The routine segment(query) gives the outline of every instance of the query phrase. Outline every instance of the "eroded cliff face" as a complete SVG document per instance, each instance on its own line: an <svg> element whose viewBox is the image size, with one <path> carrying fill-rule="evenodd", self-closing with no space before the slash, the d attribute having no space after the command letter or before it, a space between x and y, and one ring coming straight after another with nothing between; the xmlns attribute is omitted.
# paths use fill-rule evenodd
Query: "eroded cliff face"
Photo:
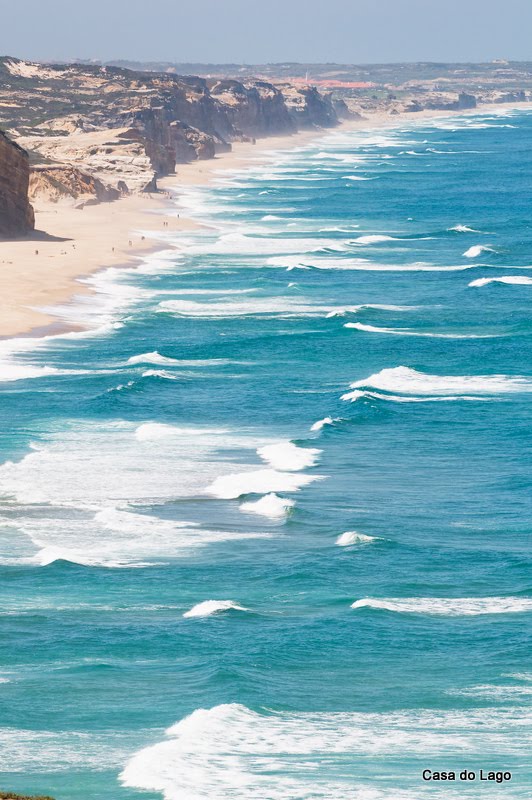
<svg viewBox="0 0 532 800"><path fill-rule="evenodd" d="M226 118L231 123L232 131L231 138L236 138L240 135L246 138L255 138L263 136L289 134L297 131L297 126L290 114L281 91L271 84L263 81L255 81L252 85L247 86L235 80L226 79L211 83L211 95L223 105Z"/></svg>
<svg viewBox="0 0 532 800"><path fill-rule="evenodd" d="M8 139L6 135L0 131L0 238L23 236L34 228L34 218L33 209L28 200L29 168L28 154L20 147Z"/></svg>
<svg viewBox="0 0 532 800"><path fill-rule="evenodd" d="M231 149L231 142L296 132L300 128L331 127L339 121L332 101L313 88L279 87L262 80L239 81L230 79L210 79L161 73L137 72L120 68L80 65L43 65L5 57L0 59L0 122L15 132L22 146L32 151L35 160L44 164L68 166L87 172L111 188L126 185L129 191L153 191L158 177L172 174L177 164L193 160L212 158L218 153ZM33 181L36 193L45 181Z"/></svg>
<svg viewBox="0 0 532 800"><path fill-rule="evenodd" d="M96 202L109 202L119 198L120 194L119 190L105 185L101 180L88 173L70 166L55 165L34 167L30 172L29 191L29 196L31 200L41 197L57 203L74 200L78 207Z"/></svg>
<svg viewBox="0 0 532 800"><path fill-rule="evenodd" d="M329 128L338 124L338 117L331 99L330 95L323 95L314 87L296 87L286 84L281 87L284 100L288 111L295 124L297 129L302 128L322 127Z"/></svg>

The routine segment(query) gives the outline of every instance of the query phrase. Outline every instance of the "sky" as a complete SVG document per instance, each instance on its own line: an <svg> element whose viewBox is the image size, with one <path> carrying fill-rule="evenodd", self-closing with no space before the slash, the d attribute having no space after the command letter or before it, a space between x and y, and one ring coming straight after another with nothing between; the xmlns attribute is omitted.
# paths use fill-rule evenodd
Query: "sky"
<svg viewBox="0 0 532 800"><path fill-rule="evenodd" d="M368 63L418 61L489 61L500 58L511 60L532 60L532 0L319 0L145 0L17 0L2 3L0 37L0 54L35 60L54 60L89 59L251 64L291 61L303 62Z"/></svg>

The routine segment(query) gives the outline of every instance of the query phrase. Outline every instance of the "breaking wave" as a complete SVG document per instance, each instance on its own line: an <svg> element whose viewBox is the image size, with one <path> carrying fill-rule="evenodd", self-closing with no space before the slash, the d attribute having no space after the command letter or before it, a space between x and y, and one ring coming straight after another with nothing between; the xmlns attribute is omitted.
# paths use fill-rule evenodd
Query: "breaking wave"
<svg viewBox="0 0 532 800"><path fill-rule="evenodd" d="M397 237L393 237L388 235L371 234L369 235L363 235L353 240L354 243L362 245L379 243L387 241L398 241Z"/></svg>
<svg viewBox="0 0 532 800"><path fill-rule="evenodd" d="M481 394L519 393L528 393L532 391L532 381L526 377L501 375L455 376L442 376L426 374L404 366L388 368L349 385L352 389L371 388L388 392L411 395L458 395L470 392ZM358 394L353 397L354 393L345 394L342 399L356 399Z"/></svg>
<svg viewBox="0 0 532 800"><path fill-rule="evenodd" d="M454 226L449 228L448 231L451 231L467 233L481 233L481 231L476 230L466 225L460 224L458 224Z"/></svg>
<svg viewBox="0 0 532 800"><path fill-rule="evenodd" d="M306 475L283 472L272 469L262 469L257 471L232 474L219 477L206 489L207 493L222 499L236 499L247 494L265 494L281 492L297 492L303 487L321 478L321 476L313 475Z"/></svg>
<svg viewBox="0 0 532 800"><path fill-rule="evenodd" d="M384 598L380 599L366 598L356 601L350 607L354 609L370 608L402 613L409 613L444 616L471 616L491 614L524 613L532 611L532 598L508 597L466 598L418 598Z"/></svg>
<svg viewBox="0 0 532 800"><path fill-rule="evenodd" d="M207 617L222 613L230 610L247 611L247 609L230 600L221 601L211 600L207 600L196 605L182 615L186 618L201 617Z"/></svg>
<svg viewBox="0 0 532 800"><path fill-rule="evenodd" d="M326 426L333 425L335 421L332 417L328 416L317 421L311 425L310 430L313 431L318 431L322 430Z"/></svg>
<svg viewBox="0 0 532 800"><path fill-rule="evenodd" d="M404 336L423 337L453 339L473 339L494 338L499 334L457 334L436 333L420 331L413 331L408 329L379 327L356 322L344 324L344 327L368 332Z"/></svg>
<svg viewBox="0 0 532 800"><path fill-rule="evenodd" d="M214 800L290 800L312 798L318 800L409 800L416 798L444 798L449 792L434 794L434 786L425 793L419 789L418 770L412 785L376 788L371 776L377 763L383 771L391 770L406 751L412 759L455 757L456 752L466 751L492 761L505 755L528 756L528 709L513 708L511 715L504 709L431 710L399 711L387 713L266 711L259 713L239 704L233 703L197 710L167 730L163 741L140 750L129 760L119 778L125 787L163 793L165 800Z"/></svg>
<svg viewBox="0 0 532 800"><path fill-rule="evenodd" d="M463 253L463 256L469 258L476 258L485 252L491 253L496 252L495 249L490 246L486 245L476 245L471 247Z"/></svg>
<svg viewBox="0 0 532 800"><path fill-rule="evenodd" d="M502 277L490 278L479 278L469 283L469 287L481 287L493 283L497 283L513 285L532 285L532 278L527 276L500 276Z"/></svg>
<svg viewBox="0 0 532 800"><path fill-rule="evenodd" d="M357 531L347 531L340 535L336 540L336 545L343 547L355 545L360 544L358 545L370 544L370 543L378 540L378 537L374 537L356 532Z"/></svg>
<svg viewBox="0 0 532 800"><path fill-rule="evenodd" d="M291 508L295 507L295 502L287 498L283 498L274 493L271 493L264 496L257 501L253 502L245 502L240 505L240 510L243 512L252 513L274 519L286 518Z"/></svg>
<svg viewBox="0 0 532 800"><path fill-rule="evenodd" d="M335 270L381 272L449 272L462 271L476 268L474 264L458 265L438 265L422 262L416 262L408 264L380 264L361 258L353 258L347 257L335 259L317 256L306 257L307 256L281 256L268 259L268 265L276 267L284 267L289 270L300 269Z"/></svg>

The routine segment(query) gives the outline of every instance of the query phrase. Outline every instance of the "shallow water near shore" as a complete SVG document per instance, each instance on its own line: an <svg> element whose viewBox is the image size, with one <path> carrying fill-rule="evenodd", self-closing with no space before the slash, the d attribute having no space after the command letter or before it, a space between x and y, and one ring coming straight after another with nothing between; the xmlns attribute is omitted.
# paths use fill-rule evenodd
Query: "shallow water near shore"
<svg viewBox="0 0 532 800"><path fill-rule="evenodd" d="M0 617L3 645L0 666L0 788L72 800L127 799L208 800L413 800L444 797L466 798L530 796L530 528L531 321L532 237L528 194L532 157L532 114L506 111L426 120L392 129L331 132L310 145L271 153L267 163L221 174L215 185L185 189L179 210L210 226L176 236L177 251L164 250L135 269L110 270L90 278L98 296L62 313L92 327L86 332L0 344ZM423 782L422 770L467 770L510 770L513 780L504 784Z"/></svg>

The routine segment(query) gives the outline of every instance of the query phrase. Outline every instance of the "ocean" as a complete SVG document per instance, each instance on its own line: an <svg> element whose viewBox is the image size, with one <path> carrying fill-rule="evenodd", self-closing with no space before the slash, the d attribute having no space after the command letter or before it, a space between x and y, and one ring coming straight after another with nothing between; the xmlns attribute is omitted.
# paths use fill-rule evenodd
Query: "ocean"
<svg viewBox="0 0 532 800"><path fill-rule="evenodd" d="M0 626L0 789L51 795L59 800L399 800L531 797L531 465L532 113L504 110L397 123L397 127L317 133L315 142L258 158L246 169L220 171L214 185L179 189L166 213L188 215L206 225L183 233L158 233L161 251L130 268L107 270L84 280L95 292L58 311L67 322L82 322L86 331L0 343ZM483 780L491 770L511 773L511 779ZM439 772L456 772L456 781L432 779ZM460 782L462 769L475 778Z"/></svg>

